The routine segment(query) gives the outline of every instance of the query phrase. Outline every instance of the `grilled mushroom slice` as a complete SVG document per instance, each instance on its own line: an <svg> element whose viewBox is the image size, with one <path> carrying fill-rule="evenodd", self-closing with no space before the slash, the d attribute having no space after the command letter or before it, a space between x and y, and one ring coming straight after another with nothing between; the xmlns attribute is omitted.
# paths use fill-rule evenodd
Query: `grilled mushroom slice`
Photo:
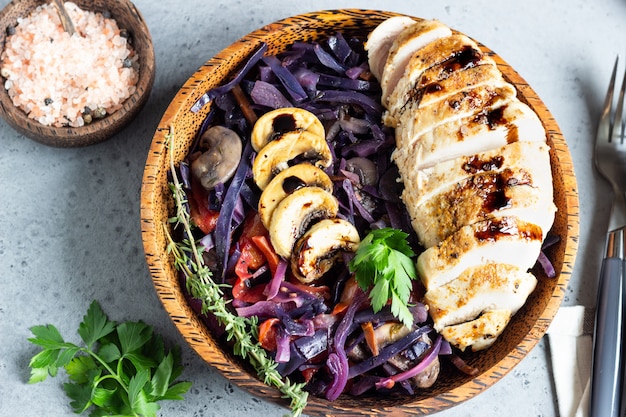
<svg viewBox="0 0 626 417"><path fill-rule="evenodd" d="M319 187L304 187L294 192L285 198L276 206L270 223L269 232L271 242L278 255L286 259L290 257L296 240L302 236L313 221L326 218L334 218L338 211L338 202L332 194Z"/></svg>
<svg viewBox="0 0 626 417"><path fill-rule="evenodd" d="M275 174L285 169L289 166L289 162L295 158L300 157L306 161L310 161L319 168L327 168L332 162L332 154L328 144L324 138L309 132L287 132L267 144L257 155L254 161L252 169L255 181L258 187L263 191Z"/></svg>
<svg viewBox="0 0 626 417"><path fill-rule="evenodd" d="M360 238L357 230L350 222L336 218L323 220L313 225L296 243L293 250L291 261L291 268L294 275L299 281L306 284L314 282L328 272L340 256L341 251L355 252L360 242Z"/></svg>
<svg viewBox="0 0 626 417"><path fill-rule="evenodd" d="M258 152L270 142L285 133L290 132L302 132L306 131L325 139L325 130L320 120L312 113L306 110L298 108L280 108L269 112L260 117L255 124L251 136L251 142L254 149Z"/></svg>
<svg viewBox="0 0 626 417"><path fill-rule="evenodd" d="M201 138L201 143L208 148L208 149L192 162L191 167L192 174L197 178L205 189L210 190L220 183L224 183L230 179L234 173L240 161L242 152L242 143L239 135L235 132L223 126L216 125L207 129Z"/></svg>
<svg viewBox="0 0 626 417"><path fill-rule="evenodd" d="M282 171L274 177L263 191L260 197L258 205L258 210L262 223L268 228L274 211L277 205L286 197L295 191L303 187L310 186L317 186L329 192L333 191L333 184L330 178L325 172L313 165L306 163L302 163L290 167Z"/></svg>

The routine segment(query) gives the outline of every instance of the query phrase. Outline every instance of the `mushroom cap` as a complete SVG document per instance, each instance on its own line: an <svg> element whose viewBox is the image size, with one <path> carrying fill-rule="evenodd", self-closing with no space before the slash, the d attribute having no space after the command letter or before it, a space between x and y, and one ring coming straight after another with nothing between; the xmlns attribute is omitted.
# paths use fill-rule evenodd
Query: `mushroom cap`
<svg viewBox="0 0 626 417"><path fill-rule="evenodd" d="M300 188L308 186L316 186L332 193L333 189L333 184L329 176L322 170L311 164L303 163L294 165L282 171L273 178L261 194L258 205L258 212L262 222L267 229L271 221L272 214L279 203L290 194Z"/></svg>
<svg viewBox="0 0 626 417"><path fill-rule="evenodd" d="M205 189L210 190L220 183L224 183L230 179L234 174L240 161L242 153L242 144L241 139L237 133L223 126L216 125L209 128L202 135L200 141L208 149L191 163L191 171Z"/></svg>
<svg viewBox="0 0 626 417"><path fill-rule="evenodd" d="M367 158L363 157L354 157L346 160L346 170L355 173L359 178L361 185L365 186L377 184L379 180L378 171L376 164L371 160Z"/></svg>
<svg viewBox="0 0 626 417"><path fill-rule="evenodd" d="M270 240L277 254L286 259L290 257L296 240L304 234L310 224L316 220L335 217L338 212L338 201L331 193L319 187L312 186L298 189L278 203L272 215L269 228Z"/></svg>
<svg viewBox="0 0 626 417"><path fill-rule="evenodd" d="M254 150L258 152L270 142L282 134L295 131L300 132L306 131L325 139L325 130L320 120L312 113L304 109L292 107L294 108L280 108L266 113L259 118L255 124L251 136L251 143Z"/></svg>
<svg viewBox="0 0 626 417"><path fill-rule="evenodd" d="M297 157L302 156L304 159L311 160L313 164L319 168L326 168L330 166L332 162L332 154L328 144L324 138L306 131L302 132L286 132L275 139L262 148L255 158L252 169L255 182L260 189L264 190L274 175L288 167L288 162Z"/></svg>
<svg viewBox="0 0 626 417"><path fill-rule="evenodd" d="M355 252L360 242L359 233L353 224L345 220L336 218L322 220L312 226L296 242L293 249L291 261L291 268L294 275L299 281L306 284L311 283L320 278L330 270L339 257L341 251Z"/></svg>

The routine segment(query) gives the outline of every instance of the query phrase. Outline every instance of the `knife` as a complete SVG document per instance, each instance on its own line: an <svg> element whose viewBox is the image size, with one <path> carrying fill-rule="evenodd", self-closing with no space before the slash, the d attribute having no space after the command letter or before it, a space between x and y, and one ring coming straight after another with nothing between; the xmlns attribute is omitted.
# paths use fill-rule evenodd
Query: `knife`
<svg viewBox="0 0 626 417"><path fill-rule="evenodd" d="M625 241L626 235L624 227L608 232L605 256L602 263L598 287L597 303L593 342L593 349L591 383L590 417L619 417L621 396L622 352L622 334L624 291L623 279L625 268L624 263L626 246Z"/></svg>

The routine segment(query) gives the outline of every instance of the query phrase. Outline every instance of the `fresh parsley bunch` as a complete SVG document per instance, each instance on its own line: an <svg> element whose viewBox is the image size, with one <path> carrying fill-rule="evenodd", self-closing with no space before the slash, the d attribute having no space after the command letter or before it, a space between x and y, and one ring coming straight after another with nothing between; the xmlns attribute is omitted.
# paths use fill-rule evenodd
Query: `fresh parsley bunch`
<svg viewBox="0 0 626 417"><path fill-rule="evenodd" d="M81 413L93 407L91 416L119 415L128 416L155 416L160 407L156 402L162 400L181 400L191 386L190 382L173 382L182 373L178 349L166 353L162 338L153 332L152 327L140 322L127 322L118 324L109 320L99 304L93 301L79 326L78 332L85 346L81 346L65 341L55 326L49 324L36 326L30 329L34 335L29 341L43 349L30 360L31 374L29 383L41 382L49 376L56 376L60 368L64 368L71 382L64 383L64 390L71 400L71 406L76 413Z"/></svg>
<svg viewBox="0 0 626 417"><path fill-rule="evenodd" d="M408 234L400 230L392 228L383 228L371 231L361 242L354 257L349 264L351 272L355 273L355 278L359 287L365 291L370 290L369 296L374 312L379 312L391 299L391 310L395 317L410 328L413 323L413 316L408 308L412 287L412 282L417 276L416 268L412 258L415 254L409 245L407 240Z"/></svg>

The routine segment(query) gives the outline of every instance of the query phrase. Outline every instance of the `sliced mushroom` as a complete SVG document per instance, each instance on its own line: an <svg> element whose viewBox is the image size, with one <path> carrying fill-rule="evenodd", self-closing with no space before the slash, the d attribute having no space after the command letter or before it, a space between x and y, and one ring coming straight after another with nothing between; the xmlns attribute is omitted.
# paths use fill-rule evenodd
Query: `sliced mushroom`
<svg viewBox="0 0 626 417"><path fill-rule="evenodd" d="M254 149L258 152L270 142L285 133L290 132L301 132L306 131L325 139L325 130L320 120L312 113L306 110L298 108L280 108L269 112L260 117L255 124L251 136L251 142Z"/></svg>
<svg viewBox="0 0 626 417"><path fill-rule="evenodd" d="M258 212L262 221L267 229L270 223L272 214L278 204L287 196L300 188L308 186L316 186L332 193L333 189L333 184L330 178L325 172L311 164L302 163L290 167L282 171L274 177L263 191L260 197L258 205Z"/></svg>
<svg viewBox="0 0 626 417"><path fill-rule="evenodd" d="M379 181L377 168L374 162L368 158L362 157L354 157L346 161L346 170L355 174L358 175L361 185L365 186L370 185L375 185Z"/></svg>
<svg viewBox="0 0 626 417"><path fill-rule="evenodd" d="M290 257L295 243L305 232L310 224L315 220L335 217L338 211L338 202L332 194L319 187L304 187L290 194L279 203L273 213L269 228L270 240L277 254L286 259Z"/></svg>
<svg viewBox="0 0 626 417"><path fill-rule="evenodd" d="M296 243L292 252L291 267L293 274L300 282L308 284L317 280L330 270L339 257L342 251L355 252L360 242L359 234L354 225L344 219L333 218L323 220L313 225Z"/></svg>
<svg viewBox="0 0 626 417"><path fill-rule="evenodd" d="M258 153L254 161L252 169L255 182L261 190L265 189L274 175L288 167L290 161L297 157L301 157L306 160L310 160L313 164L319 168L327 168L332 162L332 154L328 144L325 139L309 132L289 132L280 136L269 143Z"/></svg>
<svg viewBox="0 0 626 417"><path fill-rule="evenodd" d="M222 126L212 126L205 131L201 138L201 143L208 148L208 149L192 162L191 167L192 174L198 179L200 183L205 189L210 190L220 183L224 183L230 179L236 170L241 158L242 150L242 143L239 135L235 132Z"/></svg>

